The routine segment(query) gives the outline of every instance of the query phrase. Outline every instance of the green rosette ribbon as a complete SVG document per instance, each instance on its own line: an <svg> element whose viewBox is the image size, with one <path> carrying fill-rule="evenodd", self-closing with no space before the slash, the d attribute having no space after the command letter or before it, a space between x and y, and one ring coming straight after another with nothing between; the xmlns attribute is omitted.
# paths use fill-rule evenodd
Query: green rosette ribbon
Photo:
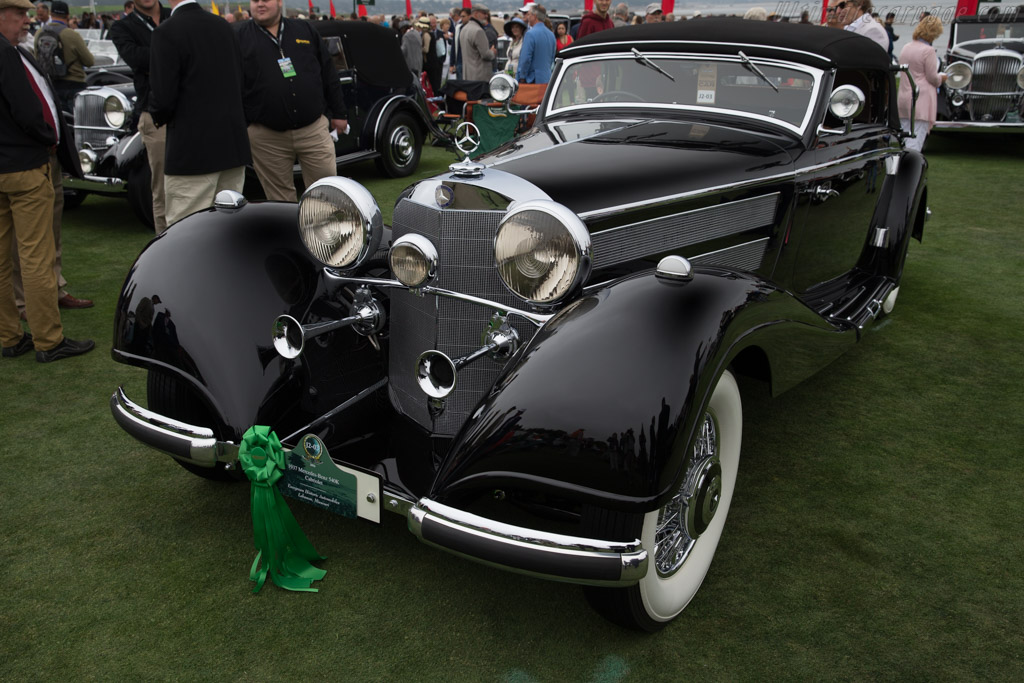
<svg viewBox="0 0 1024 683"><path fill-rule="evenodd" d="M250 580L256 581L255 594L261 589L268 575L276 586L293 591L317 592L312 583L323 578L327 571L313 566L309 561L326 559L319 555L298 525L276 484L285 472L285 452L275 433L267 426L253 426L244 434L239 452L239 460L243 470L251 482L251 505L255 546L258 551L250 569Z"/></svg>

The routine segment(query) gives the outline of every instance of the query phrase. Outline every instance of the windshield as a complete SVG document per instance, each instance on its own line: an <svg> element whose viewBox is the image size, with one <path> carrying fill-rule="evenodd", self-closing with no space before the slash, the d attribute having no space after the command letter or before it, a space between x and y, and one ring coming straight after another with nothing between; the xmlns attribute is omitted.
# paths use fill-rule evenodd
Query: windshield
<svg viewBox="0 0 1024 683"><path fill-rule="evenodd" d="M561 71L556 88L549 102L549 113L574 108L620 108L680 107L724 110L781 122L797 130L802 129L809 114L820 72L812 69L779 64L771 61L722 58L699 58L651 53L588 59L572 63Z"/></svg>
<svg viewBox="0 0 1024 683"><path fill-rule="evenodd" d="M993 40L1024 39L1024 22L1010 23L993 23L961 23L955 24L955 39L954 44L975 40Z"/></svg>

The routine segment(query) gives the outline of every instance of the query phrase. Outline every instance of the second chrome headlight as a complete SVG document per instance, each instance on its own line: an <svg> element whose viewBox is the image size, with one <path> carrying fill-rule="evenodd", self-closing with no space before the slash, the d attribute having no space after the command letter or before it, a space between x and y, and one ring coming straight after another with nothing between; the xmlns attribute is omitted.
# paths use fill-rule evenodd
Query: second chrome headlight
<svg viewBox="0 0 1024 683"><path fill-rule="evenodd" d="M973 74L971 66L963 62L955 62L948 65L945 71L947 78L947 87L954 89L961 89L966 88L970 84Z"/></svg>
<svg viewBox="0 0 1024 683"><path fill-rule="evenodd" d="M339 177L322 178L310 186L300 199L298 208L300 237L313 256L325 265L344 269L358 266L373 254L379 244L383 228L382 215L376 202L368 190L351 179Z"/></svg>
<svg viewBox="0 0 1024 683"><path fill-rule="evenodd" d="M533 200L514 206L500 223L495 240L495 263L502 281L513 293L533 303L550 304L557 302L583 282L589 274L591 262L591 245L589 232L581 220L565 206L549 200Z"/></svg>

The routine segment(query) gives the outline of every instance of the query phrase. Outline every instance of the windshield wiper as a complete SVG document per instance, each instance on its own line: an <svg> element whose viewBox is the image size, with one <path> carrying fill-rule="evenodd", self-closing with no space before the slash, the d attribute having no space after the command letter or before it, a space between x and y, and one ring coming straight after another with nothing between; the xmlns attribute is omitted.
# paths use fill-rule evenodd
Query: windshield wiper
<svg viewBox="0 0 1024 683"><path fill-rule="evenodd" d="M771 86L776 93L778 93L779 89L744 53L743 51L739 51L738 54L741 59L743 65L764 80L764 82Z"/></svg>
<svg viewBox="0 0 1024 683"><path fill-rule="evenodd" d="M638 62L657 71L674 82L675 78L648 58L635 48L632 48L632 53Z"/></svg>

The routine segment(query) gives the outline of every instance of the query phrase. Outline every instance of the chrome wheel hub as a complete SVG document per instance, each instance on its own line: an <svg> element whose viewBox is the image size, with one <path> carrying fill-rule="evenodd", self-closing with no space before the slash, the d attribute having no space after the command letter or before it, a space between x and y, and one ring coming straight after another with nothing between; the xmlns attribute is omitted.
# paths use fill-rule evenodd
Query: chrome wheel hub
<svg viewBox="0 0 1024 683"><path fill-rule="evenodd" d="M414 151L413 136L411 131L407 128L403 126L394 130L391 137L390 147L392 151L394 161L400 165L405 165L413 158Z"/></svg>
<svg viewBox="0 0 1024 683"><path fill-rule="evenodd" d="M722 473L718 455L718 442L716 424L710 412L705 414L694 448L692 461L682 485L670 502L660 510L655 535L655 566L659 576L667 577L679 570L699 537L709 526L718 508L722 490Z"/></svg>

